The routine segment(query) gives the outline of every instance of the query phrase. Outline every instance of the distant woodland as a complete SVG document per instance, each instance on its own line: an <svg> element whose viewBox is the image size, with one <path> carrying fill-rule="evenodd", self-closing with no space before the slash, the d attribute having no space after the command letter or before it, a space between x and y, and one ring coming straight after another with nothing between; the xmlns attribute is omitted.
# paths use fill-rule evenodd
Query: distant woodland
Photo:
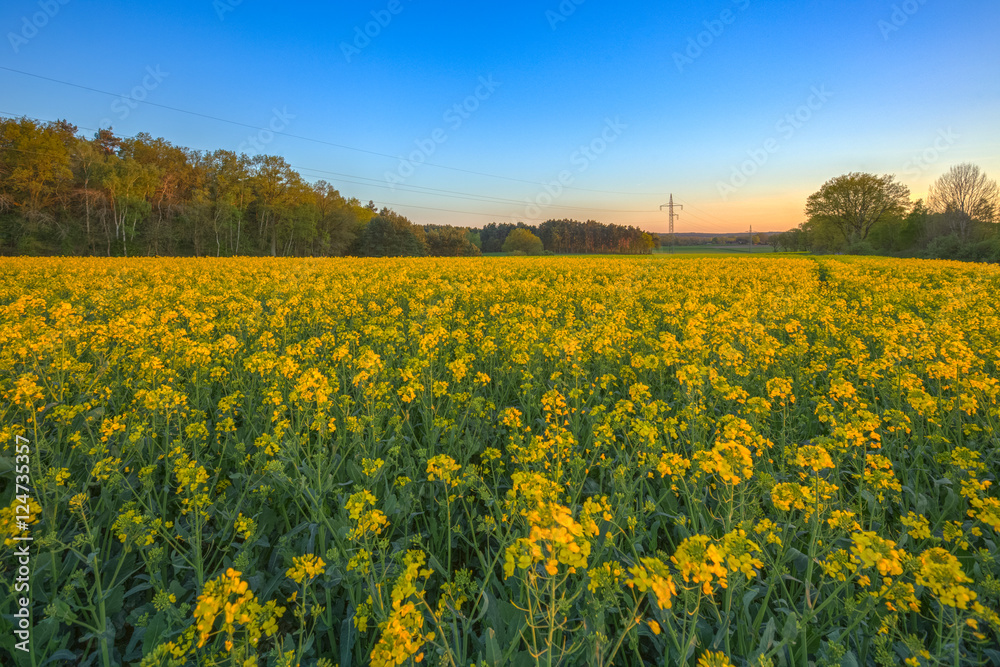
<svg viewBox="0 0 1000 667"><path fill-rule="evenodd" d="M105 129L87 138L66 120L48 123L22 118L0 120L0 255L177 256L472 256L484 253L543 254L648 254L661 245L770 245L777 251L893 255L1000 262L1000 193L996 184L971 163L954 166L934 183L927 200L911 201L909 190L892 176L854 173L833 178L806 201L806 220L796 229L779 233L653 235L637 228L591 221L551 220L536 225L493 222L482 227L418 225L390 209L344 196L327 181L308 182L280 156L238 154L229 150L195 151L146 134L124 139Z"/></svg>
<svg viewBox="0 0 1000 667"><path fill-rule="evenodd" d="M394 211L344 196L327 181L308 182L280 156L238 154L223 149L209 152L190 150L144 133L125 139L106 129L86 138L68 121L44 123L24 118L0 120L0 255L173 256L461 256L506 252L520 254L575 253L646 254L657 245L659 240L637 228L589 221L551 220L538 225L492 223L480 229L442 225L416 225Z"/></svg>

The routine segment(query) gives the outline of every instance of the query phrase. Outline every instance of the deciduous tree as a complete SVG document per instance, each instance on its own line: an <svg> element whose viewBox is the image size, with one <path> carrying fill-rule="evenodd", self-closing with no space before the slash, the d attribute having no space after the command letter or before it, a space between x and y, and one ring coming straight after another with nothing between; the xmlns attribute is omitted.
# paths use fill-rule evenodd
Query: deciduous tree
<svg viewBox="0 0 1000 667"><path fill-rule="evenodd" d="M877 176L873 174L853 172L830 180L817 192L808 198L805 212L813 223L827 223L837 228L849 244L855 244L865 240L874 226L893 217L899 217L909 209L909 189L890 175Z"/></svg>
<svg viewBox="0 0 1000 667"><path fill-rule="evenodd" d="M507 236L502 247L502 252L509 252L520 251L530 255L537 255L543 252L543 244L541 240L526 228L515 228Z"/></svg>
<svg viewBox="0 0 1000 667"><path fill-rule="evenodd" d="M953 231L965 239L973 222L994 222L1000 202L1000 189L995 181L987 177L977 166L967 162L954 166L931 185L928 201L929 207L934 212L945 214Z"/></svg>
<svg viewBox="0 0 1000 667"><path fill-rule="evenodd" d="M426 256L426 246L423 229L413 224L405 217L384 209L368 222L359 240L359 255L373 257Z"/></svg>

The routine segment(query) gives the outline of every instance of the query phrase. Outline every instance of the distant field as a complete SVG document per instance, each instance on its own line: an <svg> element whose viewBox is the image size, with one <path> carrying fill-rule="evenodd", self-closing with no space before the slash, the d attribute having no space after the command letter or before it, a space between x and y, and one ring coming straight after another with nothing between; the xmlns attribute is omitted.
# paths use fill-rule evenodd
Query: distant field
<svg viewBox="0 0 1000 667"><path fill-rule="evenodd" d="M556 257L413 259L0 259L0 578L12 583L22 567L30 569L31 597L8 586L0 594L0 649L16 657L1 664L323 666L342 665L578 665L742 667L1000 664L1000 504L996 486L1000 421L1000 266L873 258L695 256ZM20 608L37 623L30 654L13 649ZM30 567L14 552L30 541Z"/></svg>
<svg viewBox="0 0 1000 667"><path fill-rule="evenodd" d="M745 254L773 254L778 256L805 253L776 253L771 246L763 245L756 245L751 248L747 246L725 246L703 245L695 245L691 246L675 246L672 253L670 248L662 247L653 251L654 255L686 254L691 255L722 255ZM558 254L553 257L624 257L624 255L598 254ZM509 256L509 253L497 252L499 253L482 253L487 257L502 257Z"/></svg>
<svg viewBox="0 0 1000 667"><path fill-rule="evenodd" d="M708 255L742 253L742 254L775 253L774 249L770 246L764 245L756 245L752 247L744 246L732 246L724 245L720 246L712 245L697 245L695 246L677 246L672 249L668 247L662 247L654 251L654 254L671 254L671 249L676 254L704 254Z"/></svg>

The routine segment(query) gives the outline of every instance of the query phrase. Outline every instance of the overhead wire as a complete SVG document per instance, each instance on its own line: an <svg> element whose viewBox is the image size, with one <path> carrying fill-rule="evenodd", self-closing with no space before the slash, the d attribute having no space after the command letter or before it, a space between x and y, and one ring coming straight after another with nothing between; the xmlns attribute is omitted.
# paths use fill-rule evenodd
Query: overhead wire
<svg viewBox="0 0 1000 667"><path fill-rule="evenodd" d="M443 197L502 204L510 203L520 206L531 205L531 201L522 201L463 193L440 189L405 185L393 187L382 184L375 179L302 166L288 165L295 170L346 177L342 181L367 187L378 187L386 189L399 189L416 193ZM389 206L474 215L496 218L510 218L525 217L516 215L466 211L399 203L381 202L385 206ZM554 208L575 211L630 213L645 213L650 211L639 210L607 209L552 204L542 208ZM7 147L3 150L42 155L57 155L51 153ZM19 118L10 112L0 111L0 115L13 119ZM44 119L23 116L39 122L53 122ZM348 180L348 178L363 181L376 181L376 183L367 183ZM99 131L93 128L75 126L79 129Z"/></svg>
<svg viewBox="0 0 1000 667"><path fill-rule="evenodd" d="M334 176L346 183L368 187L393 190L487 203L508 204L520 206L536 205L529 200L518 200L408 184L386 185L379 179L310 167L290 165L295 170ZM644 213L652 211L632 209L613 209L597 207L550 204L538 208L585 212L608 213ZM247 124L151 102L135 100L153 106L253 129L264 129ZM492 217L515 218L517 215L462 211L452 209L404 204L384 204L387 205ZM0 66L0 70L4 70L120 98L114 93ZM293 138L306 140L398 159L394 156L340 145L291 134L275 132ZM724 233L710 221L699 215L685 211L703 224L695 225L714 233ZM685 206L717 220L723 224L727 224L719 218L678 197L679 202ZM627 193L566 187L574 190L606 194L654 195L652 193ZM534 185L542 184L521 179L506 179ZM0 111L2 115L12 118L19 117L11 112ZM96 132L101 130L82 126L75 127ZM428 166L451 168L424 162ZM42 122L53 122L37 118L31 119ZM467 172L485 175L479 172ZM25 150L8 148L12 150Z"/></svg>
<svg viewBox="0 0 1000 667"><path fill-rule="evenodd" d="M522 206L535 204L529 200L520 200L496 197L443 189L405 184L388 185L378 179L342 174L315 168L291 165L294 169L317 173L338 176L340 181L371 187L376 187L384 189L409 191L421 194L432 194L436 196L449 197L494 203L507 203ZM632 209L611 209L583 206L575 206L551 204L543 208L557 208L561 209L595 211L610 213L648 213L653 211L646 209L642 210Z"/></svg>
<svg viewBox="0 0 1000 667"><path fill-rule="evenodd" d="M281 136L375 156L398 160L399 156L295 134L275 130L199 112L149 101L132 99L133 102L241 127L257 130L267 130L277 136ZM120 94L4 66L0 66L0 70L72 87L103 95L120 98ZM529 184L536 186L544 186L544 183L534 181L428 162L421 162L425 166L448 170L491 178ZM592 193L639 196L657 196L661 193L651 193L612 191L564 186L564 189Z"/></svg>

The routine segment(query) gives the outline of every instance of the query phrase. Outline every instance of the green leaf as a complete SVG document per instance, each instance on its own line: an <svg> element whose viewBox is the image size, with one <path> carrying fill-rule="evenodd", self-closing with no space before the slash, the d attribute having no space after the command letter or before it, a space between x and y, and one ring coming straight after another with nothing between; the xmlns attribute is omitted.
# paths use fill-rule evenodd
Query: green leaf
<svg viewBox="0 0 1000 667"><path fill-rule="evenodd" d="M799 574L801 575L805 573L808 567L808 556L797 549L793 548L789 548L787 553Z"/></svg>
<svg viewBox="0 0 1000 667"><path fill-rule="evenodd" d="M798 618L797 614L789 613L784 624L781 635L784 641L791 642L798 636L798 629L797 624Z"/></svg>
<svg viewBox="0 0 1000 667"><path fill-rule="evenodd" d="M140 643L144 636L148 628L135 628L127 645L123 659L127 661L140 660L143 654Z"/></svg>
<svg viewBox="0 0 1000 667"><path fill-rule="evenodd" d="M496 636L492 628L488 628L486 635L486 657L490 664L495 666L501 664L502 660L502 653L496 639Z"/></svg>
<svg viewBox="0 0 1000 667"><path fill-rule="evenodd" d="M68 661L72 663L79 659L79 654L65 649L60 649L49 656L45 661L40 664L40 667L45 667L45 665L56 663L59 661Z"/></svg>
<svg viewBox="0 0 1000 667"><path fill-rule="evenodd" d="M146 582L142 582L134 586L125 593L124 597L126 598L130 597L134 594L142 591L151 589L152 585Z"/></svg>
<svg viewBox="0 0 1000 667"><path fill-rule="evenodd" d="M719 627L710 644L713 650L718 650L722 645L730 630L730 615L728 612L719 624Z"/></svg>
<svg viewBox="0 0 1000 667"><path fill-rule="evenodd" d="M751 589L743 595L743 606L744 614L748 616L750 615L749 609L750 605L755 598L760 594L761 589L762 588L758 586Z"/></svg>
<svg viewBox="0 0 1000 667"><path fill-rule="evenodd" d="M77 615L66 601L60 598L57 598L54 604L58 615L66 620L66 622L71 623L76 620Z"/></svg>
<svg viewBox="0 0 1000 667"><path fill-rule="evenodd" d="M449 577L449 573L447 570L433 554L428 554L428 563L433 569L447 579Z"/></svg>
<svg viewBox="0 0 1000 667"><path fill-rule="evenodd" d="M124 587L121 584L113 589L105 592L105 612L109 618L117 614L122 609L124 597Z"/></svg>
<svg viewBox="0 0 1000 667"><path fill-rule="evenodd" d="M340 644L340 667L351 667L352 661L352 654L354 642L354 625L353 621L355 610L351 608L347 617L342 621Z"/></svg>
<svg viewBox="0 0 1000 667"><path fill-rule="evenodd" d="M167 627L167 623L164 617L164 612L159 612L149 622L146 628L146 631L143 636L143 654L148 654L158 645L167 639L163 635Z"/></svg>
<svg viewBox="0 0 1000 667"><path fill-rule="evenodd" d="M771 648L776 631L776 625L774 617L769 618L761 637L757 650L757 655L761 655L767 652Z"/></svg>

